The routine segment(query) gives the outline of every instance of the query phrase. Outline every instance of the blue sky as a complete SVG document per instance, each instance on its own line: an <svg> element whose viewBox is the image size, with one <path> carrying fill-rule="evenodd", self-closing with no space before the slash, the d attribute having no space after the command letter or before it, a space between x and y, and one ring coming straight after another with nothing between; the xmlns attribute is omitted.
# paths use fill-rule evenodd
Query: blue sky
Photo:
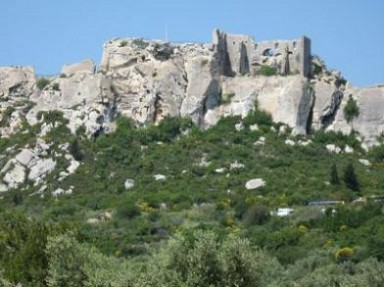
<svg viewBox="0 0 384 287"><path fill-rule="evenodd" d="M293 39L305 34L312 39L312 52L322 57L326 62L328 67L340 70L347 79L357 86L367 86L384 82L384 0L276 0L272 1L246 0L139 0L135 1L127 0L1 0L0 8L0 66L11 65L34 65L38 74L58 74L63 64L77 62L87 58L93 59L97 63L101 60L103 42L115 37L142 37L152 39L165 39L165 26L168 26L168 37L170 41L210 42L213 28L218 28L233 33L253 35L256 41L274 39Z"/></svg>

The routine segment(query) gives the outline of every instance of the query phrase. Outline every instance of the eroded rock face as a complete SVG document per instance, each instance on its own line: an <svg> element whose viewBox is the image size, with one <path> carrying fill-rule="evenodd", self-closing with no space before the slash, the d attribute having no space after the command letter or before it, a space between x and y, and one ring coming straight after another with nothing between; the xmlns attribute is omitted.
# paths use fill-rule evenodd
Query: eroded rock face
<svg viewBox="0 0 384 287"><path fill-rule="evenodd" d="M88 71L80 70L68 77L59 77L52 79L50 86L42 91L35 91L30 98L35 104L25 117L31 125L38 123L37 114L42 111L47 112L57 110L61 111L69 121L68 125L72 132L75 132L79 127L84 126L88 134L92 135L101 130L109 130L109 124L113 119L115 114L116 98L112 86L111 80L102 74L92 74ZM55 84L57 88L52 88Z"/></svg>
<svg viewBox="0 0 384 287"><path fill-rule="evenodd" d="M93 74L95 71L95 65L92 60L85 60L84 62L67 65L64 65L61 72L61 76L64 77L71 76L75 74L82 73Z"/></svg>
<svg viewBox="0 0 384 287"><path fill-rule="evenodd" d="M333 128L344 133L349 133L352 129L358 132L363 139L366 146L368 147L376 144L378 136L382 135L384 131L384 116L383 112L384 108L384 87L375 87L360 89L352 87L348 87L345 92L345 96L340 108L340 111L337 116ZM359 109L359 116L354 119L349 123L344 118L343 110L348 100L349 94L355 100Z"/></svg>
<svg viewBox="0 0 384 287"><path fill-rule="evenodd" d="M377 137L384 133L384 116L383 112L384 106L384 86L378 86L366 88L356 88L349 84L341 88L342 97L335 86L332 82L317 81L315 84L315 103L313 111L313 127L316 129L323 127L329 130L348 134L353 130L359 134L364 143L365 147L369 147L377 143ZM356 102L360 114L349 123L345 120L344 110L350 95ZM322 121L327 113L332 116L328 118L326 124Z"/></svg>
<svg viewBox="0 0 384 287"><path fill-rule="evenodd" d="M382 133L384 128L384 117L381 111L384 107L384 87L378 87L359 89L341 83L342 76L336 72L328 72L320 59L312 57L312 66L317 67L317 73L310 71L310 41L306 37L290 41L255 42L252 37L240 35L232 35L216 30L213 35L212 44L179 44L139 39L117 39L107 42L104 47L100 66L97 70L91 60L64 66L60 76L50 78L49 84L41 91L36 87L36 77L32 68L0 68L0 118L6 114L9 119L0 129L1 136L7 136L16 132L25 118L31 125L38 122L36 115L42 111L60 110L69 121L68 126L72 132L83 126L90 136L113 130L115 117L117 113L130 118L139 125L157 122L166 116L189 117L201 127L208 127L217 123L220 118L231 115L246 116L257 105L261 109L271 113L274 121L284 123L292 128L295 134L305 134L311 127L315 129L323 128L349 133L352 129L359 132L366 144L371 145L376 142L376 137ZM359 107L360 115L350 123L345 122L343 112L348 96L352 94ZM290 65L292 73L281 77L282 53L285 48L292 52ZM257 73L264 64L276 70L277 75L266 77ZM44 123L40 135L46 134L52 126Z"/></svg>
<svg viewBox="0 0 384 287"><path fill-rule="evenodd" d="M298 134L306 134L306 129L308 116L314 99L312 94L307 88L307 81L299 75L285 77L266 77L262 76L258 77L227 78L222 81L222 92L221 97L231 96L230 102L217 106L212 109L208 110L204 118L207 125L214 125L223 116L235 115L246 116L251 110L255 109L256 102L259 108L268 112L272 115L274 121L278 122L282 122L294 128L294 132Z"/></svg>
<svg viewBox="0 0 384 287"><path fill-rule="evenodd" d="M17 101L17 98L23 98L25 99L29 97L33 91L33 87L35 84L36 77L35 76L34 69L31 67L0 67L0 98L1 102L8 101L14 102Z"/></svg>

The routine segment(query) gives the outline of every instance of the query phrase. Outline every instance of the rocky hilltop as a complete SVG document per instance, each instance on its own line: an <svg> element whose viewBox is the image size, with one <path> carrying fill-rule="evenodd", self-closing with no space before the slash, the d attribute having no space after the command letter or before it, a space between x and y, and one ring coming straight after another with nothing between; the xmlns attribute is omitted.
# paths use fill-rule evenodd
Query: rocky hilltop
<svg viewBox="0 0 384 287"><path fill-rule="evenodd" d="M233 35L214 30L212 43L204 44L188 43L180 44L139 39L114 39L104 44L101 64L97 68L91 60L76 64L64 66L60 75L47 79L38 77L32 67L0 67L0 86L1 136L6 137L17 131L25 119L32 125L45 119L36 116L42 111L60 110L69 121L68 125L72 132L83 126L90 136L113 130L115 116L119 114L131 118L139 125L157 122L166 117L189 117L197 124L204 128L213 125L222 117L230 115L245 115L256 107L270 113L275 121L284 123L291 127L295 134L305 134L311 129L324 128L345 133L355 130L367 146L375 144L377 136L382 134L384 126L384 86L360 89L354 87L336 71L328 71L325 65L319 58L312 55L310 39L304 37L289 41L256 42L251 36ZM346 121L343 110L349 98L356 102L359 113L352 120ZM44 134L51 128L44 124L40 133Z"/></svg>

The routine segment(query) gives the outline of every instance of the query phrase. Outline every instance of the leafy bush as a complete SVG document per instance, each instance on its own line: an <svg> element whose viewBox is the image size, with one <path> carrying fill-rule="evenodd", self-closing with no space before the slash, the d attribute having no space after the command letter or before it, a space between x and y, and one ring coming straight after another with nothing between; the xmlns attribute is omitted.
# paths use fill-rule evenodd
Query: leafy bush
<svg viewBox="0 0 384 287"><path fill-rule="evenodd" d="M70 143L69 147L69 151L75 160L80 161L82 161L84 157L84 155L79 144L79 141L76 139L75 139Z"/></svg>
<svg viewBox="0 0 384 287"><path fill-rule="evenodd" d="M316 63L312 63L313 75L318 75L322 73L323 72L323 68L318 64Z"/></svg>
<svg viewBox="0 0 384 287"><path fill-rule="evenodd" d="M331 167L330 175L329 176L329 180L332 185L338 185L340 183L337 169L335 162L334 161Z"/></svg>
<svg viewBox="0 0 384 287"><path fill-rule="evenodd" d="M3 112L0 123L0 127L4 127L5 126L9 123L10 119L10 118L12 114L16 109L12 106L8 106L4 112Z"/></svg>
<svg viewBox="0 0 384 287"><path fill-rule="evenodd" d="M48 261L45 252L46 239L48 232L47 228L42 224L33 220L28 219L21 215L9 213L2 213L0 219L0 228L1 232L0 249L0 270L3 270L3 276L8 280L15 283L19 282L26 286L44 286L44 281L48 264Z"/></svg>
<svg viewBox="0 0 384 287"><path fill-rule="evenodd" d="M353 256L355 252L354 252L353 248L347 247L346 247L338 249L335 253L335 258L337 262L342 262L348 260L350 260L352 256Z"/></svg>
<svg viewBox="0 0 384 287"><path fill-rule="evenodd" d="M231 99L235 96L235 93L230 93L226 94L222 94L221 96L221 100L220 98L219 104L221 104L225 105L231 103Z"/></svg>
<svg viewBox="0 0 384 287"><path fill-rule="evenodd" d="M127 46L128 42L129 41L124 40L120 42L119 47L123 47Z"/></svg>
<svg viewBox="0 0 384 287"><path fill-rule="evenodd" d="M55 91L60 91L60 84L59 83L55 83L52 85L52 89Z"/></svg>
<svg viewBox="0 0 384 287"><path fill-rule="evenodd" d="M355 99L353 99L352 95L349 95L349 97L343 111L344 111L344 116L346 120L348 123L352 121L353 119L358 117L359 115L359 108Z"/></svg>
<svg viewBox="0 0 384 287"><path fill-rule="evenodd" d="M347 187L348 188L354 191L360 191L360 184L359 182L353 166L352 163L349 163L346 167L344 172L344 176L343 179Z"/></svg>
<svg viewBox="0 0 384 287"><path fill-rule="evenodd" d="M277 74L277 69L273 67L265 65L264 65L262 66L261 66L259 70L257 72L258 75L269 76L273 76Z"/></svg>
<svg viewBox="0 0 384 287"><path fill-rule="evenodd" d="M263 224L269 219L270 215L269 209L265 206L260 204L255 204L257 205L254 205L249 208L245 217L245 222L248 224L254 224L259 225Z"/></svg>
<svg viewBox="0 0 384 287"><path fill-rule="evenodd" d="M42 77L38 79L36 83L37 88L40 90L42 90L50 84L50 80L44 77Z"/></svg>

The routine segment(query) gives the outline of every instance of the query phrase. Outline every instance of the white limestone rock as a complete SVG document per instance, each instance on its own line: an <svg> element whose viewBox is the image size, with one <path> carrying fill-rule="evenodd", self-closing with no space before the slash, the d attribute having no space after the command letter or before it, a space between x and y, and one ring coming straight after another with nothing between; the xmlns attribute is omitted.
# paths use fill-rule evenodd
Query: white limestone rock
<svg viewBox="0 0 384 287"><path fill-rule="evenodd" d="M56 197L64 195L69 195L73 193L73 189L71 188L70 188L66 190L62 189L63 188L60 188L56 189L56 190L52 192L52 196L55 197Z"/></svg>
<svg viewBox="0 0 384 287"><path fill-rule="evenodd" d="M344 152L347 153L353 153L354 151L354 149L348 145L346 145L344 149Z"/></svg>
<svg viewBox="0 0 384 287"><path fill-rule="evenodd" d="M33 88L35 84L36 79L33 67L0 67L0 99L5 100L17 101L18 98L26 98L33 93Z"/></svg>
<svg viewBox="0 0 384 287"><path fill-rule="evenodd" d="M238 122L240 123L236 123L235 126L236 131L240 131L244 129L244 125L243 122Z"/></svg>
<svg viewBox="0 0 384 287"><path fill-rule="evenodd" d="M0 193L3 192L9 191L8 190L8 189L7 185L4 184L0 182Z"/></svg>
<svg viewBox="0 0 384 287"><path fill-rule="evenodd" d="M35 153L29 149L23 149L20 153L16 155L15 159L22 165L26 167L28 167L32 166L36 163L37 159L37 157Z"/></svg>
<svg viewBox="0 0 384 287"><path fill-rule="evenodd" d="M47 159L42 159L38 160L36 164L32 166L28 175L28 179L36 183L39 183L47 174L51 172L55 169L56 163L53 159L49 158Z"/></svg>
<svg viewBox="0 0 384 287"><path fill-rule="evenodd" d="M100 223L100 219L96 218L89 218L88 220L87 218L87 223L90 224L91 224L95 225Z"/></svg>
<svg viewBox="0 0 384 287"><path fill-rule="evenodd" d="M157 174L153 176L156 181L162 181L166 180L166 176L161 174Z"/></svg>
<svg viewBox="0 0 384 287"><path fill-rule="evenodd" d="M74 174L80 165L80 162L73 159L71 159L70 164L67 168L67 171L69 175L72 174Z"/></svg>
<svg viewBox="0 0 384 287"><path fill-rule="evenodd" d="M216 174L217 173L221 173L220 174L225 172L226 169L222 167L223 168L219 168L215 169Z"/></svg>
<svg viewBox="0 0 384 287"><path fill-rule="evenodd" d="M266 184L264 180L260 178L254 178L256 179L252 179L246 182L245 188L248 190L258 189L259 188L265 186L265 184Z"/></svg>
<svg viewBox="0 0 384 287"><path fill-rule="evenodd" d="M370 165L371 167L371 162L369 160L365 159L359 159L359 162L364 165L369 167Z"/></svg>
<svg viewBox="0 0 384 287"><path fill-rule="evenodd" d="M326 148L330 153L334 153L338 154L342 151L341 148L333 144L328 144L327 143Z"/></svg>
<svg viewBox="0 0 384 287"><path fill-rule="evenodd" d="M286 145L295 146L296 144L293 140L289 139L285 140L285 143Z"/></svg>
<svg viewBox="0 0 384 287"><path fill-rule="evenodd" d="M244 164L240 163L236 160L236 161L230 164L230 170L239 169L241 169L245 167Z"/></svg>
<svg viewBox="0 0 384 287"><path fill-rule="evenodd" d="M366 88L358 88L354 87L348 83L345 88L342 89L344 96L340 106L336 113L334 120L328 128L327 126L327 130L339 131L345 134L349 134L353 130L357 131L364 140L364 145L369 147L377 143L377 136L382 134L384 130L384 114L381 112L384 108L384 86L377 86ZM317 81L315 85L315 92L316 98L313 115L313 126L316 130L321 127L320 118L322 111L329 101L332 93L336 90L332 81L328 83L321 81ZM357 103L359 110L359 116L348 123L345 119L343 111L350 95Z"/></svg>
<svg viewBox="0 0 384 287"><path fill-rule="evenodd" d="M50 151L50 146L46 143L44 139L40 138L39 137L36 141L36 144L34 152L39 155L42 156L47 156L49 149Z"/></svg>
<svg viewBox="0 0 384 287"><path fill-rule="evenodd" d="M204 119L207 124L213 125L222 117L230 115L238 115L245 117L249 112L255 108L255 102L258 102L258 107L262 110L269 112L272 116L275 122L282 122L293 128L295 134L305 134L307 121L314 98L313 95L307 87L306 80L299 75L285 77L241 77L225 78L221 80L222 94L234 94L230 104L217 106L208 112Z"/></svg>
<svg viewBox="0 0 384 287"><path fill-rule="evenodd" d="M205 156L203 156L200 161L197 165L201 167L208 167L211 163L207 161L207 160Z"/></svg>
<svg viewBox="0 0 384 287"><path fill-rule="evenodd" d="M265 144L266 139L263 135L262 137L260 137L257 141L252 144L256 146L261 146Z"/></svg>
<svg viewBox="0 0 384 287"><path fill-rule="evenodd" d="M93 74L95 71L95 66L92 60L84 60L83 62L79 63L72 64L68 65L64 65L61 72L63 76L71 76L74 74L78 73L82 73Z"/></svg>
<svg viewBox="0 0 384 287"><path fill-rule="evenodd" d="M249 127L250 131L258 131L259 129L258 125L256 124L251 125Z"/></svg>
<svg viewBox="0 0 384 287"><path fill-rule="evenodd" d="M307 146L311 144L312 144L312 140L308 139L309 140L299 140L298 144L302 146Z"/></svg>
<svg viewBox="0 0 384 287"><path fill-rule="evenodd" d="M131 179L127 179L124 184L125 189L128 190L134 187L135 185L135 180Z"/></svg>
<svg viewBox="0 0 384 287"><path fill-rule="evenodd" d="M13 167L6 173L3 179L3 182L6 183L9 188L16 188L21 185L25 181L26 175L26 170L24 166L17 162L12 162Z"/></svg>

